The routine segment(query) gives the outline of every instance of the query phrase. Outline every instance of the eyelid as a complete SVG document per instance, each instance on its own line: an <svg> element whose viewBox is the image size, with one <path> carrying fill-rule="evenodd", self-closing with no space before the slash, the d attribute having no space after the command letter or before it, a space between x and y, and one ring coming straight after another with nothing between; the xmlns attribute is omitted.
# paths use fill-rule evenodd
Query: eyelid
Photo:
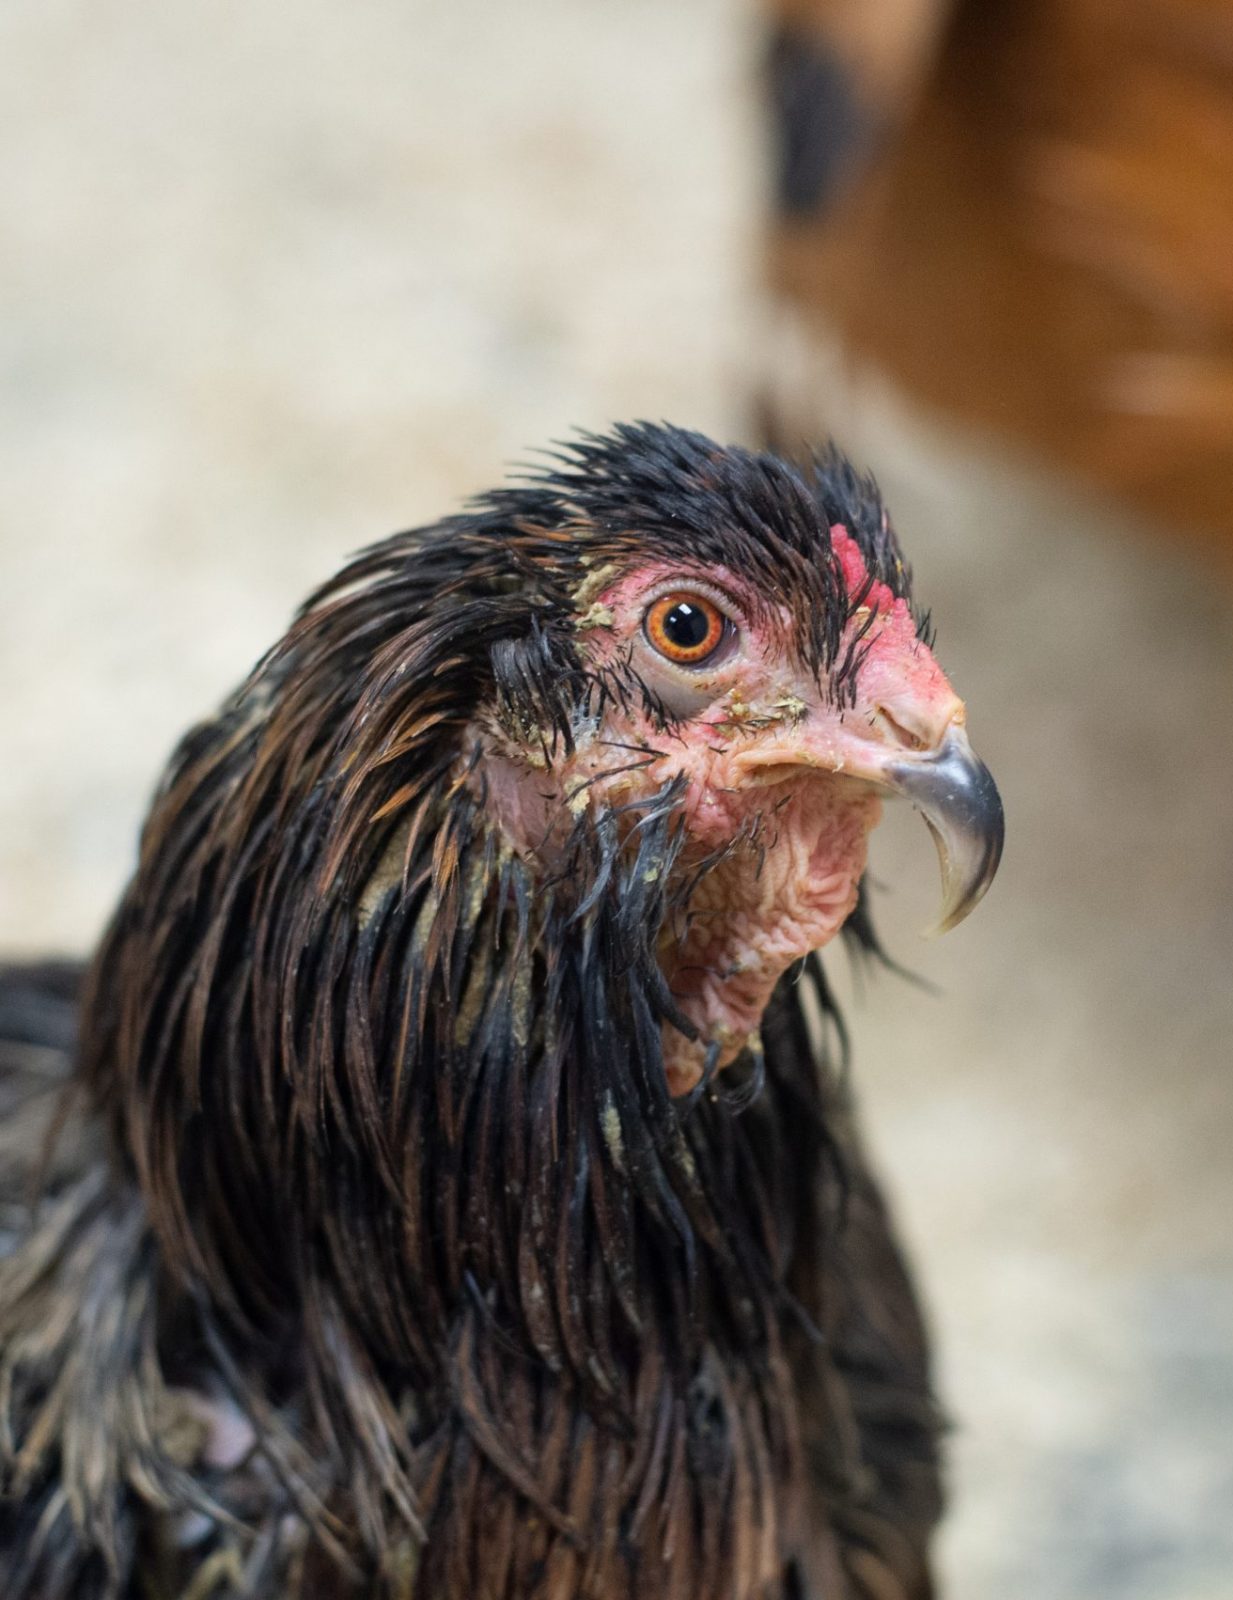
<svg viewBox="0 0 1233 1600"><path fill-rule="evenodd" d="M642 601L644 613L665 596L678 593L694 593L710 601L720 610L733 628L739 631L745 627L742 610L732 595L710 580L703 578L696 578L688 573L682 573L671 579L665 579L648 590Z"/></svg>

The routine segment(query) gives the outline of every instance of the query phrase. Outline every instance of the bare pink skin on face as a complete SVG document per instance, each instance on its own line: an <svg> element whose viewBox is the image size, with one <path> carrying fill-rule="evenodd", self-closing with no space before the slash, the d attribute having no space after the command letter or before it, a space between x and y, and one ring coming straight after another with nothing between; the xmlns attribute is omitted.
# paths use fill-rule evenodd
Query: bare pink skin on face
<svg viewBox="0 0 1233 1600"><path fill-rule="evenodd" d="M737 575L720 568L685 568L663 562L644 565L579 598L580 647L597 667L626 661L679 720L664 731L641 710L609 710L598 727L579 729L574 755L546 771L508 746L489 750L489 790L515 848L538 849L553 836L553 821L655 794L676 777L687 780L682 805L688 842L675 871L689 875L717 851L734 848L701 877L678 924L664 928L658 953L671 991L698 1038L664 1027L665 1071L673 1094L686 1093L699 1081L711 1046L720 1068L756 1042L761 1019L776 983L793 962L829 941L853 912L866 859L868 834L880 817L879 772L909 749L932 747L964 710L916 630L907 605L881 584L870 590L867 608L849 623L850 637L865 626L855 705L839 709L795 654L793 620L787 610L758 602ZM731 622L729 644L703 667L681 667L661 656L643 629L648 607L668 592L698 595L720 606ZM831 534L851 592L864 584L864 565L854 541L839 527ZM624 772L638 752L646 752L646 764Z"/></svg>

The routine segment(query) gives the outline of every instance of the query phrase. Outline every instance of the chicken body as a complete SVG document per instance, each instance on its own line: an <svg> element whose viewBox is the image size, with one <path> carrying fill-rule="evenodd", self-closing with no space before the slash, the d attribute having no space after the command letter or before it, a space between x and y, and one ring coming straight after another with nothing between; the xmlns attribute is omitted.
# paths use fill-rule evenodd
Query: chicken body
<svg viewBox="0 0 1233 1600"><path fill-rule="evenodd" d="M71 971L11 972L0 983L0 1083L12 1108L0 1169L8 1254L0 1270L1 1574L12 1599L383 1595L408 1600L825 1600L927 1596L927 1543L940 1506L936 1419L921 1319L835 1075L839 1027L815 950L840 930L872 947L860 880L881 789L908 792L950 844L981 834L989 848L957 869L948 914L962 915L991 878L1001 837L995 790L966 745L963 709L932 658L877 491L835 455L808 472L675 430L637 426L583 442L531 484L486 496L469 514L374 547L318 594L217 719L186 736L155 799L134 879L80 990ZM33 1131L56 1108L46 1160ZM33 1218L20 1208L32 1181L43 1190Z"/></svg>

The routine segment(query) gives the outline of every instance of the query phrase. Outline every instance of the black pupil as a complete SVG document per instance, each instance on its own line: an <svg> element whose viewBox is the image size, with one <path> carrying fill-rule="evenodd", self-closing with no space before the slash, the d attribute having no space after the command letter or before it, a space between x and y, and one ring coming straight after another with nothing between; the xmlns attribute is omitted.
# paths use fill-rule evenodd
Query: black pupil
<svg viewBox="0 0 1233 1600"><path fill-rule="evenodd" d="M703 644L709 636L711 629L710 619L701 608L687 601L680 601L671 608L663 619L662 627L668 640L679 649L692 650Z"/></svg>

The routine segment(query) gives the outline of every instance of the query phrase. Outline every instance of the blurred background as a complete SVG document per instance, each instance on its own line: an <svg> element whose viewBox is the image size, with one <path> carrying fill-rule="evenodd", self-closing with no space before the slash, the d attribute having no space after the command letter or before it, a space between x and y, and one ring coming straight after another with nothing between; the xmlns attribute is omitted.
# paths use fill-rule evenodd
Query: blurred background
<svg viewBox="0 0 1233 1600"><path fill-rule="evenodd" d="M86 951L130 869L140 816L171 743L243 674L306 591L360 544L446 510L570 427L660 416L731 439L835 435L879 476L1008 812L1007 860L981 913L941 943L918 941L934 892L931 850L911 816L892 815L874 845L881 923L891 951L938 987L933 996L887 975L849 994L859 1094L931 1308L952 1435L952 1504L939 1555L953 1600L1225 1600L1233 1583L1233 387L1233 22L1221 4L1012 0L949 7L934 0L538 0L320 4L7 0L0 12L0 860L0 952Z"/></svg>

